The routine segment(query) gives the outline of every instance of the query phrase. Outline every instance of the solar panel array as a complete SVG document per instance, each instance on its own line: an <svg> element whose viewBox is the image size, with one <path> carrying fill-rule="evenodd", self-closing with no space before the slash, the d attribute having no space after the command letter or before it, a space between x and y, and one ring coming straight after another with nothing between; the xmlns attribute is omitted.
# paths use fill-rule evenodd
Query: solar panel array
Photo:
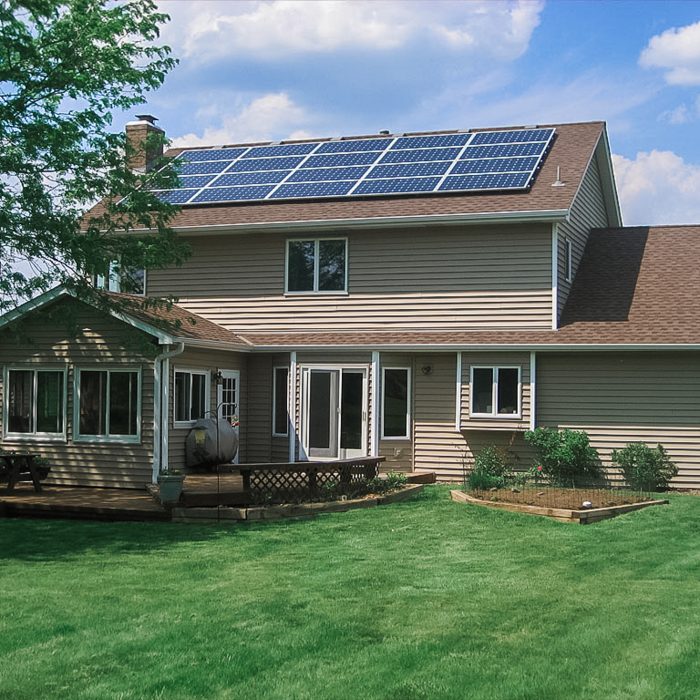
<svg viewBox="0 0 700 700"><path fill-rule="evenodd" d="M493 190L522 190L530 186L551 143L555 130L550 127L501 131L489 131L422 136L386 137L244 147L188 150L182 152L175 160L180 181L179 188L154 192L163 200L177 205L254 201L445 192L479 192Z"/></svg>

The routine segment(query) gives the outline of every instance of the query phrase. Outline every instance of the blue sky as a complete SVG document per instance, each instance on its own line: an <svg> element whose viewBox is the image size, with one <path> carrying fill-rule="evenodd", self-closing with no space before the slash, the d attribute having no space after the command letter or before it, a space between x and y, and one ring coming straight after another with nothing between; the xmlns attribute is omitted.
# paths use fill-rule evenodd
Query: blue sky
<svg viewBox="0 0 700 700"><path fill-rule="evenodd" d="M353 134L514 125L600 119L607 120L625 224L700 223L700 2L685 0L681 2L498 1L291 0L261 2L163 0L157 4L173 17L163 36L181 62L158 92L151 95L146 109L156 115L176 145L209 145L242 141ZM133 115L119 115L114 127L120 128Z"/></svg>

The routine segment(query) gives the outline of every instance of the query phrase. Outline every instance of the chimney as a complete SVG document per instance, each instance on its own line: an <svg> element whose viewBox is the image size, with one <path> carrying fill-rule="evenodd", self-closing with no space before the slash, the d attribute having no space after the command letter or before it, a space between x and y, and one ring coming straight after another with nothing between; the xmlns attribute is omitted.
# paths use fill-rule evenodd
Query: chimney
<svg viewBox="0 0 700 700"><path fill-rule="evenodd" d="M126 137L129 150L128 159L128 164L131 169L141 172L148 172L156 159L163 155L163 143L146 143L150 139L156 141L154 134L164 138L165 132L154 123L158 120L153 115L136 115L137 121L128 122L126 126Z"/></svg>

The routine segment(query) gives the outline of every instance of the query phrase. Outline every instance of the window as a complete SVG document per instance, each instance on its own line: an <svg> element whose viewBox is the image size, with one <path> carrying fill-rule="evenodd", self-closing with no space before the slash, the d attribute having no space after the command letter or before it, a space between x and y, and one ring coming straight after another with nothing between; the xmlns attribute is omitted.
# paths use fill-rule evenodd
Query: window
<svg viewBox="0 0 700 700"><path fill-rule="evenodd" d="M8 369L7 375L5 435L13 434L25 436L38 435L56 437L63 437L65 433L65 370L18 369Z"/></svg>
<svg viewBox="0 0 700 700"><path fill-rule="evenodd" d="M471 415L480 416L519 417L520 413L520 367L471 367Z"/></svg>
<svg viewBox="0 0 700 700"><path fill-rule="evenodd" d="M93 275L93 287L100 289L105 289L111 292L120 292L138 295L145 295L146 287L146 271L143 269L120 269L117 263L111 263L109 271L109 275Z"/></svg>
<svg viewBox="0 0 700 700"><path fill-rule="evenodd" d="M382 438L408 438L410 429L409 397L410 393L410 374L408 368L396 368L384 367L383 371L382 418Z"/></svg>
<svg viewBox="0 0 700 700"><path fill-rule="evenodd" d="M203 418L207 415L209 404L209 375L208 371L190 370L175 370L175 377L174 401L175 409L175 422L189 424L198 419Z"/></svg>
<svg viewBox="0 0 700 700"><path fill-rule="evenodd" d="M140 371L115 369L105 370L94 370L78 369L76 382L77 386L77 428L76 439L138 441L140 429Z"/></svg>
<svg viewBox="0 0 700 700"><path fill-rule="evenodd" d="M289 371L287 367L275 367L273 371L273 429L272 431L274 436L288 436L288 383Z"/></svg>
<svg viewBox="0 0 700 700"><path fill-rule="evenodd" d="M565 241L565 278L567 282L571 282L573 278L573 272L572 268L573 262L573 258L572 243L570 239L566 238Z"/></svg>
<svg viewBox="0 0 700 700"><path fill-rule="evenodd" d="M347 239L334 239L300 240L291 240L287 242L286 292L297 293L301 292L332 293L345 292L347 288Z"/></svg>

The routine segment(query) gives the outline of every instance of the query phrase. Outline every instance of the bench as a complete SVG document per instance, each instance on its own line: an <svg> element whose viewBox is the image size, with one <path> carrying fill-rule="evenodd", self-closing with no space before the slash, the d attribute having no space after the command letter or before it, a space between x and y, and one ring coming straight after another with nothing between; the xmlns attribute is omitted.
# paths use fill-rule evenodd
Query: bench
<svg viewBox="0 0 700 700"><path fill-rule="evenodd" d="M16 452L0 452L0 481L7 481L7 490L12 491L19 480L28 480L22 477L29 477L32 481L35 492L40 493L42 492L41 480L45 479L48 475L50 468L40 464L40 456L34 453Z"/></svg>

